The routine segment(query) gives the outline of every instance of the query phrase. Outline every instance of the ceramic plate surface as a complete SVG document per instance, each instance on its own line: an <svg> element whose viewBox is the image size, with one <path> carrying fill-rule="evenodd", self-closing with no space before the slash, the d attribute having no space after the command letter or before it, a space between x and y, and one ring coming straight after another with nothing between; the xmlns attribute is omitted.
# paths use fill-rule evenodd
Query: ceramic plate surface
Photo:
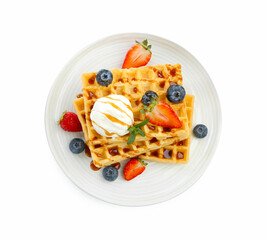
<svg viewBox="0 0 267 240"><path fill-rule="evenodd" d="M67 176L80 188L92 196L110 203L128 206L140 206L153 204L168 200L182 193L198 180L207 167L215 151L219 138L221 126L221 114L220 105L216 91L212 82L206 71L196 59L187 51L177 44L170 41L153 35L137 33L122 34L114 35L98 41L84 49L73 58L64 68L55 81L47 100L45 119L46 131L49 145L56 160ZM199 123L203 123L208 126L209 134L205 139L198 139L192 136L189 163L185 165L163 164L150 162L143 174L129 182L124 180L122 172L124 164L123 162L118 179L113 182L106 182L102 176L102 170L93 172L90 168L91 159L83 153L77 155L71 153L68 146L70 141L75 137L83 137L83 133L71 133L63 131L57 124L62 112L66 110L75 112L73 105L73 101L76 97L76 95L82 92L81 79L81 73L96 71L103 69L121 68L126 53L135 42L135 40L141 41L148 38L149 43L152 44L152 58L148 65L181 63L184 86L188 94L195 94L195 105L193 126Z"/></svg>

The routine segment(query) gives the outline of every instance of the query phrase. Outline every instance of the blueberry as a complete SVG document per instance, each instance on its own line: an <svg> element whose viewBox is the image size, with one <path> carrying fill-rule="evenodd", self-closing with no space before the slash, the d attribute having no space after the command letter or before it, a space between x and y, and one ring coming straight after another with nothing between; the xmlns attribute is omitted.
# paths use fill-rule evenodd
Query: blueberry
<svg viewBox="0 0 267 240"><path fill-rule="evenodd" d="M206 137L206 136L208 132L208 130L206 126L202 124L199 124L195 126L193 130L194 135L198 138L202 138Z"/></svg>
<svg viewBox="0 0 267 240"><path fill-rule="evenodd" d="M168 88L167 93L167 98L170 102L174 103L178 103L182 101L185 97L186 93L184 88L183 87L183 86L176 84L177 85L173 85Z"/></svg>
<svg viewBox="0 0 267 240"><path fill-rule="evenodd" d="M143 95L142 99L142 103L145 105L149 105L151 104L153 99L158 98L158 97L157 93L156 93L152 91L148 91Z"/></svg>
<svg viewBox="0 0 267 240"><path fill-rule="evenodd" d="M78 154L82 152L83 150L84 152L85 147L85 143L82 139L78 138L74 138L74 140L73 138L69 145L69 147L72 153Z"/></svg>
<svg viewBox="0 0 267 240"><path fill-rule="evenodd" d="M98 83L99 84L103 86L107 86L110 85L113 79L113 74L108 70L103 69L99 71L96 76L96 79Z"/></svg>
<svg viewBox="0 0 267 240"><path fill-rule="evenodd" d="M102 174L103 172L103 177L108 181L112 181L116 180L118 176L118 172L117 168L116 168L113 166L108 166L104 168Z"/></svg>

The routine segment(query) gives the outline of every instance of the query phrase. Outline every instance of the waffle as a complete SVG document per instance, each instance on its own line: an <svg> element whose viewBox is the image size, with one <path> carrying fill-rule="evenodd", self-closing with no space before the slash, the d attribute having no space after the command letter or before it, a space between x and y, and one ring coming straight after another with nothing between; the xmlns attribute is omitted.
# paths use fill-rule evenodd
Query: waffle
<svg viewBox="0 0 267 240"><path fill-rule="evenodd" d="M86 142L90 149L95 165L101 167L146 153L175 143L188 137L189 133L188 121L187 117L185 100L178 104L173 104L167 100L166 95L168 87L172 84L182 84L181 66L178 64L173 65L157 65L150 67L146 67L127 69L117 69L111 70L113 77L113 81L108 87L100 86L95 79L96 73L87 73L82 75L83 95L83 99L74 100L75 107L84 129ZM90 115L91 110L94 104L97 99L112 94L116 94L123 95L129 99L131 103L134 115L135 125L141 122L145 119L145 115L140 113L142 107L141 100L144 93L149 90L157 92L160 100L170 104L182 123L182 127L178 129L165 128L148 124L141 129L145 132L145 137L137 135L135 142L130 145L126 145L129 135L124 136L115 138L115 139L103 137L96 132L91 124ZM84 110L80 110L83 103L84 101Z"/></svg>
<svg viewBox="0 0 267 240"><path fill-rule="evenodd" d="M135 141L133 144L127 145L126 141L119 144L115 143L111 144L93 144L89 141L89 137L87 129L86 118L84 107L84 101L83 97L74 100L74 106L82 126L86 143L89 147L91 151L92 157L95 165L99 167L106 166L130 158L134 157L141 154L145 154L149 151L153 151L163 147L167 147L168 145L178 143L181 139L177 137L173 137L165 139L152 138L148 140L144 141Z"/></svg>
<svg viewBox="0 0 267 240"><path fill-rule="evenodd" d="M122 95L130 100L134 116L135 124L142 122L145 118L146 115L139 113L143 106L141 100L146 91L150 90L154 91L158 94L160 101L168 102L179 117L182 124L182 128L176 129L165 128L158 126L148 124L141 128L145 133L145 138L138 134L136 137L136 141L147 141L154 137L158 139L173 137L178 137L181 139L187 138L189 133L188 122L186 111L185 100L178 104L174 104L168 101L166 94L168 87L172 84L177 83L182 85L181 65L176 64L174 65L156 65L151 67L147 66L138 68L124 69L115 69L111 70L113 77L112 83L107 87L99 85L95 79L96 73L86 73L82 75L82 81L83 91L86 122L88 133L88 140L91 145L106 144L113 144L124 143L129 139L129 134L121 137L114 138L109 138L99 135L94 129L90 119L90 113L95 101L99 98L112 94Z"/></svg>
<svg viewBox="0 0 267 240"><path fill-rule="evenodd" d="M139 156L140 159L150 161L165 163L187 163L189 159L190 144L191 138L191 133L193 118L194 100L194 96L190 95L186 95L185 99L186 103L186 109L189 122L189 130L190 128L189 136L188 138L182 141L177 142L174 144L166 146L155 151L148 152L145 154Z"/></svg>
<svg viewBox="0 0 267 240"><path fill-rule="evenodd" d="M79 97L81 98L78 98L73 101L74 107L78 117L81 124L84 135L85 140L87 145L88 145L89 141L88 131L87 129L85 113L84 105L84 101L83 97Z"/></svg>

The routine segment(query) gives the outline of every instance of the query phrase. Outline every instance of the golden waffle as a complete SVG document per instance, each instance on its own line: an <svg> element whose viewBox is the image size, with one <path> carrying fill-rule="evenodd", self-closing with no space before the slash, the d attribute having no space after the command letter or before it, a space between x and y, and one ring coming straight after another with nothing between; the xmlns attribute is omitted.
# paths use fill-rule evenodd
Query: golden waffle
<svg viewBox="0 0 267 240"><path fill-rule="evenodd" d="M167 90L171 84L177 83L182 85L181 65L177 64L173 65L163 65L147 66L138 68L124 69L115 69L111 70L113 77L112 83L107 87L99 85L95 79L96 73L86 73L82 75L82 81L86 122L90 145L123 143L128 141L129 134L121 137L109 138L99 135L94 129L90 119L90 113L95 101L99 98L112 94L123 95L130 100L134 116L135 124L142 122L145 118L146 115L139 113L143 106L141 100L146 91L151 90L157 93L160 100L168 103L176 113L182 124L182 128L173 128L173 129L157 126L150 124L145 125L142 129L145 133L145 138L138 134L136 137L136 141L145 141L155 137L159 139L171 137L178 137L181 139L187 138L189 133L188 122L186 111L185 100L175 105L167 100L166 95Z"/></svg>
<svg viewBox="0 0 267 240"><path fill-rule="evenodd" d="M148 140L144 141L136 141L128 146L126 142L109 144L90 144L89 137L87 129L85 113L84 106L84 101L83 97L74 100L74 106L83 129L85 140L91 151L92 157L95 165L99 167L105 166L130 158L134 157L138 155L148 153L146 152L151 151L179 142L181 139L177 137L173 137L165 139L160 139L152 138Z"/></svg>
<svg viewBox="0 0 267 240"><path fill-rule="evenodd" d="M180 141L176 143L159 149L155 151L147 152L146 154L142 155L139 156L140 159L145 160L158 162L165 163L187 163L189 159L190 144L191 138L191 133L193 118L194 100L194 96L190 95L186 95L185 99L186 103L186 107L189 124L189 130L190 128L189 136L188 138L182 141Z"/></svg>
<svg viewBox="0 0 267 240"><path fill-rule="evenodd" d="M78 98L73 101L74 107L76 111L78 117L81 124L84 135L85 140L87 145L88 145L89 141L88 130L87 130L85 114L84 104L84 100L83 97L79 97L81 98Z"/></svg>
<svg viewBox="0 0 267 240"><path fill-rule="evenodd" d="M177 64L174 65L158 65L151 67L145 67L119 70L119 69L110 70L113 74L113 81L108 87L100 86L95 79L96 73L88 73L82 75L84 106L85 110L81 118L85 118L86 128L82 127L89 132L84 135L88 138L86 142L91 151L94 162L96 166L104 166L143 154L177 142L188 137L189 131L187 115L186 110L185 101L178 104L173 104L168 101L166 97L167 88L172 84L182 84L181 66ZM150 124L143 127L146 136L142 137L138 135L135 142L130 145L126 145L129 135L113 139L104 137L96 133L91 123L90 114L93 105L97 99L112 94L118 94L123 95L129 99L133 109L135 124L144 121L145 115L140 113L142 106L141 101L143 94L148 90L156 91L161 101L168 102L176 113L182 123L182 128L176 129L164 128Z"/></svg>

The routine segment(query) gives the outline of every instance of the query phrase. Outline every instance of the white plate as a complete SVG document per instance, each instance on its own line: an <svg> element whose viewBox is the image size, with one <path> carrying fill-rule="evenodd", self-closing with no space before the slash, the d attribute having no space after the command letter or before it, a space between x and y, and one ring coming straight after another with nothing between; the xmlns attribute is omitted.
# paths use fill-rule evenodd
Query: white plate
<svg viewBox="0 0 267 240"><path fill-rule="evenodd" d="M45 121L47 137L52 153L60 166L68 177L81 189L93 196L110 203L128 206L140 206L153 204L168 200L178 195L183 192L199 179L207 167L215 151L219 138L221 126L221 115L220 104L213 83L205 70L197 60L187 51L177 44L165 39L153 35L137 33L129 33L111 36L96 42L82 50L66 65L57 78L51 90L47 100ZM123 164L120 170L120 174L117 180L113 182L108 182L103 179L102 174L102 170L94 172L90 168L90 159L83 153L76 155L71 153L68 147L70 140L75 137L83 137L82 133L71 133L63 131L56 123L64 110L74 111L73 102L77 94L82 93L81 78L81 74L85 72L97 71L103 68L108 69L117 68L121 68L125 55L128 50L135 42L135 40L141 41L146 38L152 46L152 58L148 65L161 64L168 64L180 63L182 66L182 73L184 81L184 85L187 93L195 95L195 106L193 126L199 123L203 123L207 125L209 131L208 136L204 139L199 139L192 137L191 149L189 163L185 165L163 164L150 162L144 173L131 181L125 181L122 174Z"/></svg>

